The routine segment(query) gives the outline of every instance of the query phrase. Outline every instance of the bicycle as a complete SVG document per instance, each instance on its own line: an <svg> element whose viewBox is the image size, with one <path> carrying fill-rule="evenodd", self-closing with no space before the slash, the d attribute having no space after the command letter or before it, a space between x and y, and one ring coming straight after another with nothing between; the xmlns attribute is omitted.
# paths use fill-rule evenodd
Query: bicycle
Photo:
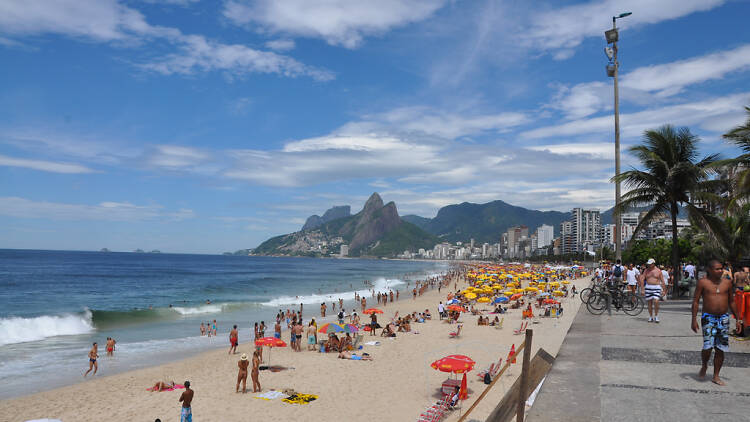
<svg viewBox="0 0 750 422"><path fill-rule="evenodd" d="M592 290L586 302L587 310L594 315L600 315L605 311L614 307L617 311L621 310L628 315L633 316L639 315L643 310L645 306L645 300L640 296L617 287L612 288L607 286L603 286L598 290Z"/></svg>

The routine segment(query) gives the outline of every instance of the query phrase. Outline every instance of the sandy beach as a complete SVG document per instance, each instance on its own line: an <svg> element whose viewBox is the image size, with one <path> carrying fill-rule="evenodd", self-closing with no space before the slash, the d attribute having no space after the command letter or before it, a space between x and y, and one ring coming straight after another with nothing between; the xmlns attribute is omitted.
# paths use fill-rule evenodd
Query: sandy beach
<svg viewBox="0 0 750 422"><path fill-rule="evenodd" d="M396 338L371 337L365 332L364 341L378 340L379 346L365 345L363 351L373 356L373 361L340 360L335 353L325 354L303 351L298 353L286 348L272 349L272 364L294 368L278 372L260 371L260 382L264 391L290 389L300 393L318 395L317 400L303 405L255 398L253 392L235 394L238 355L228 355L228 339L225 347L176 362L109 376L95 376L70 386L0 402L0 421L23 421L44 418L55 418L67 422L75 421L178 420L180 411L179 396L183 390L153 393L145 390L157 381L190 381L195 392L192 409L195 421L238 421L261 417L268 421L346 420L361 421L384 420L402 421L415 420L429 405L440 397L439 386L449 375L431 368L430 363L449 354L465 354L478 363L468 376L469 398L462 405L466 410L486 387L475 373L501 358L505 359L512 344L518 347L524 337L513 333L521 322L521 309L511 310L504 315L504 327L500 330L487 326L477 326L477 316L462 314L463 330L459 339L450 339L448 333L457 328L437 319L437 303L445 299L446 289L439 294L436 287L413 300L402 292L401 300L384 307L378 321L388 321L397 310L401 313L430 309L434 319L423 324L412 324L413 333L398 333ZM538 324L528 324L534 331L533 355L539 347L556 356L581 302L576 298L563 298L564 314L561 318L540 318ZM472 413L472 418L484 420L520 373L520 361L511 367ZM252 354L253 347L248 340L253 328L241 325L239 353ZM588 284L588 278L573 281L579 290ZM81 360L81 373L87 368L85 354ZM107 357L101 357L100 369L107 366ZM445 420L458 420L457 410ZM288 333L284 331L283 339L288 342ZM459 282L459 289L467 284ZM368 298L368 305L375 300Z"/></svg>

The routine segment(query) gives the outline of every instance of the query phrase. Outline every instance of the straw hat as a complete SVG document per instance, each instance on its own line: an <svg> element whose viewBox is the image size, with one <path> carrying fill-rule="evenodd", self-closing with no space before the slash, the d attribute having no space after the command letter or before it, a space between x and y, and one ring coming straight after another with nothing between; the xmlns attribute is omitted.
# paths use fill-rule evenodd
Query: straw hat
<svg viewBox="0 0 750 422"><path fill-rule="evenodd" d="M244 353L242 354L240 359L243 361L249 360L248 359L247 355L248 354Z"/></svg>

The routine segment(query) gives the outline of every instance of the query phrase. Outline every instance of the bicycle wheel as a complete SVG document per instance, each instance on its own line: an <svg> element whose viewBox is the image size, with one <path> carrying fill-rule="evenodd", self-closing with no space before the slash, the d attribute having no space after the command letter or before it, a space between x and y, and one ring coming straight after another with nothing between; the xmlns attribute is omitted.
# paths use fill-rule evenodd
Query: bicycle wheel
<svg viewBox="0 0 750 422"><path fill-rule="evenodd" d="M593 291L594 290L590 287L586 288L584 288L580 293L580 297L581 301L585 303L587 302L589 297Z"/></svg>
<svg viewBox="0 0 750 422"><path fill-rule="evenodd" d="M593 292L589 297L586 303L587 310L594 315L601 315L607 308L607 296L599 292Z"/></svg>
<svg viewBox="0 0 750 422"><path fill-rule="evenodd" d="M628 292L623 295L623 311L628 315L632 316L636 316L640 314L644 309L645 305L643 298L630 292Z"/></svg>

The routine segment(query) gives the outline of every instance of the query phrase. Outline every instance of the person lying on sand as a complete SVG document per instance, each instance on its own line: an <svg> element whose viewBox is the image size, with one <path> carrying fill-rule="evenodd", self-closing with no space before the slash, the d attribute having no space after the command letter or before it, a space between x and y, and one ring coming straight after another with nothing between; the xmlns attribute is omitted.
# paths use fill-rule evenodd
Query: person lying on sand
<svg viewBox="0 0 750 422"><path fill-rule="evenodd" d="M373 359L369 354L365 353L364 352L361 356L345 351L338 353L338 358L340 359L361 360L367 360L372 361Z"/></svg>
<svg viewBox="0 0 750 422"><path fill-rule="evenodd" d="M157 381L149 390L152 392L156 392L156 391L160 392L165 391L170 389L174 389L175 385L174 381L167 382L161 381Z"/></svg>

